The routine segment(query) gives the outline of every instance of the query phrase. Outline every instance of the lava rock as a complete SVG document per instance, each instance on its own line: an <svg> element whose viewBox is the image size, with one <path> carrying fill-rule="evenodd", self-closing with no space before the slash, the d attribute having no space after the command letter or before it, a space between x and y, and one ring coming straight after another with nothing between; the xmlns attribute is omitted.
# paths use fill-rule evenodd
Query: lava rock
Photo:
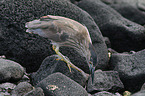
<svg viewBox="0 0 145 96"><path fill-rule="evenodd" d="M72 2L70 3L76 4L80 1L82 0L69 0Z"/></svg>
<svg viewBox="0 0 145 96"><path fill-rule="evenodd" d="M110 69L115 70L113 71L118 71L120 78L122 81L125 87L125 90L127 90L131 92L135 92L139 91L141 87L144 83L145 79L145 71L144 73L145 65L145 49L143 50L142 50L133 54L122 53L122 54L120 53L112 54L112 56L110 60Z"/></svg>
<svg viewBox="0 0 145 96"><path fill-rule="evenodd" d="M118 93L115 93L115 94L105 91L101 91L103 92L99 92L93 95L94 96L122 96Z"/></svg>
<svg viewBox="0 0 145 96"><path fill-rule="evenodd" d="M4 0L4 1L0 3L0 16L1 20L0 27L0 54L2 54L6 56L6 57L10 59L18 62L25 67L26 67L27 71L27 72L31 72L36 71L39 67L44 58L53 54L54 54L54 51L52 51L50 41L46 39L40 37L36 35L28 34L25 33L26 28L25 27L25 23L32 20L40 18L42 16L50 14L53 15L57 15L67 17L75 20L83 24L87 27L89 31L95 48L98 56L98 67L96 68L106 69L108 60L107 53L107 48L104 41L103 42L103 37L98 27L92 18L89 14L70 2L65 0L19 0L21 1L13 0ZM78 59L80 58L76 58L74 59Z"/></svg>
<svg viewBox="0 0 145 96"><path fill-rule="evenodd" d="M11 95L10 94L10 92L17 86L15 84L11 83L7 83L9 82L0 84L0 93L4 92L2 93L5 94L5 95L0 95L1 96L5 96L7 94Z"/></svg>
<svg viewBox="0 0 145 96"><path fill-rule="evenodd" d="M142 90L138 92L131 95L132 96L145 96L145 90Z"/></svg>
<svg viewBox="0 0 145 96"><path fill-rule="evenodd" d="M30 78L29 78L27 73L25 71L25 75L23 76L21 80L18 81L20 82L30 82Z"/></svg>
<svg viewBox="0 0 145 96"><path fill-rule="evenodd" d="M145 90L145 83L144 83L141 89L141 90Z"/></svg>
<svg viewBox="0 0 145 96"><path fill-rule="evenodd" d="M42 88L38 87L39 88L34 88L33 90L29 92L22 96L44 96L44 94Z"/></svg>
<svg viewBox="0 0 145 96"><path fill-rule="evenodd" d="M111 43L108 37L104 37L105 44L107 45L107 48L111 48Z"/></svg>
<svg viewBox="0 0 145 96"><path fill-rule="evenodd" d="M20 83L16 86L14 90L13 89L11 93L12 95L10 96L22 96L29 92L29 91L33 90L33 87L30 83L26 82L22 82Z"/></svg>
<svg viewBox="0 0 145 96"><path fill-rule="evenodd" d="M117 71L105 71L98 70L96 71L95 71L93 84L92 82L92 78L89 78L87 87L87 91L92 93L102 91L116 92L121 91L123 90L124 86L119 77L119 75Z"/></svg>
<svg viewBox="0 0 145 96"><path fill-rule="evenodd" d="M117 0L119 1L113 0L100 0L111 7L121 14L122 16L128 19L141 25L144 25L145 23L145 18L144 20L145 16L145 12L144 14L145 10L145 1L143 0Z"/></svg>
<svg viewBox="0 0 145 96"><path fill-rule="evenodd" d="M8 82L6 81L14 82L20 80L23 76L25 71L23 67L19 64L13 61L5 59L0 59L0 82Z"/></svg>
<svg viewBox="0 0 145 96"><path fill-rule="evenodd" d="M8 93L0 92L0 96L10 96L10 93Z"/></svg>
<svg viewBox="0 0 145 96"><path fill-rule="evenodd" d="M78 3L78 6L88 12L94 19L96 23L99 27L101 31L104 36L109 38L111 42L111 45L113 49L119 52L129 51L132 50L137 51L141 50L145 48L145 43L144 45L145 40L145 36L144 31L145 33L145 28L142 26L127 19L123 17L116 11L112 8L103 3L99 0L83 0Z"/></svg>
<svg viewBox="0 0 145 96"><path fill-rule="evenodd" d="M68 67L66 63L65 62L60 60L59 61L55 60L57 59L57 55L51 55L53 56L49 56L45 59L44 60L41 65L37 72L31 74L31 78L33 85L37 85L38 83L49 75L57 72L60 72L72 79L81 85L84 86L86 83L87 78L85 73L83 74L82 74L78 71L76 69L72 68L71 69L72 72L70 72Z"/></svg>
<svg viewBox="0 0 145 96"><path fill-rule="evenodd" d="M88 94L84 88L77 83L72 80L66 76L61 73L57 72L57 73L52 74L47 77L40 82L38 83L37 87L41 87L43 90L45 95L48 96L88 96Z"/></svg>

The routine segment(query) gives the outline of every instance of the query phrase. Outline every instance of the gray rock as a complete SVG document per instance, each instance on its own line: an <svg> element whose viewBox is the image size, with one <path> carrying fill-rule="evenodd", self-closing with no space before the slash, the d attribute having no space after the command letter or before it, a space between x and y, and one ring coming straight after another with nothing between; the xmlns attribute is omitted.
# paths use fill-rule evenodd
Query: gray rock
<svg viewBox="0 0 145 96"><path fill-rule="evenodd" d="M111 43L108 37L104 37L105 44L107 45L107 48L111 48Z"/></svg>
<svg viewBox="0 0 145 96"><path fill-rule="evenodd" d="M8 93L0 92L0 96L11 96L10 93Z"/></svg>
<svg viewBox="0 0 145 96"><path fill-rule="evenodd" d="M4 82L11 81L12 82L13 81L17 81L21 79L23 77L24 73L24 68L19 64L13 61L5 59L0 59L0 82Z"/></svg>
<svg viewBox="0 0 145 96"><path fill-rule="evenodd" d="M105 91L113 92L117 92L123 90L124 86L119 77L119 75L117 71L104 71L99 70L95 71L94 77L94 81L92 85L92 80L93 79L89 78L87 87L87 91L90 92Z"/></svg>
<svg viewBox="0 0 145 96"><path fill-rule="evenodd" d="M55 60L57 59L56 55L52 55L54 56L50 56L45 59L44 60L41 65L38 71L34 73L31 74L31 78L33 85L37 85L38 83L49 75L57 72L60 72L72 79L78 83L83 86L86 84L86 79L87 81L86 74L85 76L75 69L73 68L71 68L72 72L70 72L68 67L66 63L65 62L60 60L59 61Z"/></svg>
<svg viewBox="0 0 145 96"><path fill-rule="evenodd" d="M1 55L0 58L1 59L6 59L5 55Z"/></svg>
<svg viewBox="0 0 145 96"><path fill-rule="evenodd" d="M70 3L76 4L80 1L82 0L69 0L72 2Z"/></svg>
<svg viewBox="0 0 145 96"><path fill-rule="evenodd" d="M113 49L119 52L121 52L133 50L138 51L136 50L141 50L145 48L145 43L144 45L145 40L145 36L144 31L145 33L145 28L142 26L126 19L123 17L116 11L112 8L103 3L99 0L83 0L78 3L78 6L88 12L94 19L96 23L99 27L102 33L105 37L109 37L110 41L111 41L111 45Z"/></svg>
<svg viewBox="0 0 145 96"><path fill-rule="evenodd" d="M115 94L105 91L101 91L103 92L99 92L93 95L94 96L122 96L118 93L115 93Z"/></svg>
<svg viewBox="0 0 145 96"><path fill-rule="evenodd" d="M11 83L7 83L9 82L0 84L0 93L6 94L5 95L0 95L0 96L4 96L7 94L11 95L10 94L10 92L17 86L15 84Z"/></svg>
<svg viewBox="0 0 145 96"><path fill-rule="evenodd" d="M84 88L80 85L72 80L66 76L58 72L59 73L55 73L50 75L44 79L40 82L38 83L37 87L41 87L43 90L45 95L48 96L88 96L88 94Z"/></svg>
<svg viewBox="0 0 145 96"><path fill-rule="evenodd" d="M145 90L145 82L142 86L141 90Z"/></svg>
<svg viewBox="0 0 145 96"><path fill-rule="evenodd" d="M33 87L30 83L26 82L22 82L20 83L16 86L14 90L13 89L11 93L12 95L10 96L22 96L29 92L29 91L33 90Z"/></svg>
<svg viewBox="0 0 145 96"><path fill-rule="evenodd" d="M30 78L26 75L24 75L20 81L18 82L30 82ZM28 73L24 73L26 74Z"/></svg>
<svg viewBox="0 0 145 96"><path fill-rule="evenodd" d="M144 25L145 23L145 18L144 20L145 16L145 12L144 14L145 10L145 1L143 0L109 0L109 3L108 0L100 0L105 3L114 9L118 12L123 16L128 19L139 24Z"/></svg>
<svg viewBox="0 0 145 96"><path fill-rule="evenodd" d="M110 60L110 69L112 69L116 71L118 71L120 78L122 81L125 87L125 89L131 92L135 92L140 90L141 86L144 84L145 78L145 50L144 50L137 52L133 54L127 54L121 53L123 54L118 53L116 54L112 54L112 56Z"/></svg>
<svg viewBox="0 0 145 96"><path fill-rule="evenodd" d="M44 96L44 94L42 88L38 87L39 88L35 88L31 91L25 94L24 96Z"/></svg>
<svg viewBox="0 0 145 96"><path fill-rule="evenodd" d="M145 96L145 90L142 90L138 92L131 95L132 96Z"/></svg>

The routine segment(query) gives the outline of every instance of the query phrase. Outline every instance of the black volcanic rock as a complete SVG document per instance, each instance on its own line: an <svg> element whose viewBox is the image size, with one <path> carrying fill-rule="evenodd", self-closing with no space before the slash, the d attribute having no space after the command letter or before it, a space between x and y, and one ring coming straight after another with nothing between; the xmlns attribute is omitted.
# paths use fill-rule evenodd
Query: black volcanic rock
<svg viewBox="0 0 145 96"><path fill-rule="evenodd" d="M144 20L145 16L145 1L143 0L100 0L111 7L121 14L121 15L130 20L139 24L144 25L145 23L145 18Z"/></svg>
<svg viewBox="0 0 145 96"><path fill-rule="evenodd" d="M78 3L78 6L88 12L94 19L96 23L99 27L102 33L105 37L109 37L109 40L110 38L112 48L119 52L130 51L132 50L137 51L141 50L145 48L145 29L144 27L129 20L123 17L116 11L112 8L108 6L99 0L83 0Z"/></svg>
<svg viewBox="0 0 145 96"><path fill-rule="evenodd" d="M122 81L125 87L125 89L131 92L136 92L140 90L145 81L145 48L144 50L131 54L121 53L123 54L119 53L112 54L112 56L110 60L110 68L116 71L118 71L120 78Z"/></svg>
<svg viewBox="0 0 145 96"><path fill-rule="evenodd" d="M87 87L87 91L90 92L94 93L96 92L105 91L114 92L112 93L120 91L124 89L124 86L119 77L119 75L117 71L106 71L96 70L94 76L94 81L92 84L92 80L93 79L89 78Z"/></svg>
<svg viewBox="0 0 145 96"><path fill-rule="evenodd" d="M86 82L86 81L88 78L89 77L85 74L82 74L78 71L76 69L72 68L71 69L72 72L70 72L68 67L66 63L65 62L60 60L59 61L55 60L57 59L57 55L51 55L53 56L48 56L48 57L44 59L40 67L37 72L36 72L32 74L31 75L31 80L33 81L31 81L33 85L37 85L38 83L49 75L54 73L59 72L65 75L78 83L83 86L85 86ZM83 66L82 70L87 71L89 70L87 65L86 63L86 67L84 64L84 68Z"/></svg>
<svg viewBox="0 0 145 96"><path fill-rule="evenodd" d="M40 82L38 83L37 87L41 87L43 89L45 96L88 96L88 94L84 88L80 85L72 80L66 76L58 72L53 74L52 74L48 76Z"/></svg>
<svg viewBox="0 0 145 96"><path fill-rule="evenodd" d="M100 92L99 92L93 95L94 96L122 96L118 93L115 93L115 94L104 91Z"/></svg>
<svg viewBox="0 0 145 96"><path fill-rule="evenodd" d="M25 33L26 28L25 27L25 23L32 20L40 18L42 16L50 14L53 15L57 15L67 17L75 20L83 24L87 27L89 31L95 48L98 56L98 64L97 68L105 69L108 61L107 48L104 41L101 33L99 29L94 21L89 14L78 7L74 5L68 1L64 0L14 0L5 0L0 2L0 21L1 19L0 26L0 54L5 55L7 58L18 62L25 67L26 67L27 71L27 72L31 72L36 71L39 67L44 58L53 54L54 54L54 51L52 51L50 41L47 40L36 35L28 34ZM68 53L70 52L64 52L68 54L67 55L71 56L72 55ZM72 58L76 60L80 58ZM74 64L78 62L73 62Z"/></svg>

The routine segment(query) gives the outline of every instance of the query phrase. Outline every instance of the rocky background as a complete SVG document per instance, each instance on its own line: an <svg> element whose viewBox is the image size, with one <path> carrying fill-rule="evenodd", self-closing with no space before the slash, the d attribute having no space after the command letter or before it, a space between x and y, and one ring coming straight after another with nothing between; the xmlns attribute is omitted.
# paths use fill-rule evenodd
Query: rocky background
<svg viewBox="0 0 145 96"><path fill-rule="evenodd" d="M145 96L145 0L0 0L0 96L123 96ZM50 41L37 35L31 34L26 33L25 23L33 20L49 14L62 16L70 18L77 21L81 23L87 27L90 33L91 38L97 54L98 60L95 73L94 83L92 85L91 79L89 75L89 69L87 64L84 58L73 49L67 47L63 47L59 50L72 61L71 62L80 68L86 73L88 77L83 76L81 73L74 69L73 68L71 73L70 73L66 64L62 61L57 61L55 53L52 49Z"/></svg>

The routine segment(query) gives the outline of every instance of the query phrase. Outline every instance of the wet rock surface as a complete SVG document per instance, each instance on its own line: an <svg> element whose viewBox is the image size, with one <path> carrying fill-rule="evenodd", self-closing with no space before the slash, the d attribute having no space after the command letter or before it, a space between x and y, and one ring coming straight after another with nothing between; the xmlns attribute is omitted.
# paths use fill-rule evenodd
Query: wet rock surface
<svg viewBox="0 0 145 96"><path fill-rule="evenodd" d="M145 43L144 45L145 37L145 28L144 19L145 13L144 0L76 0L1 0L0 3L0 96L21 96L19 95L28 96L95 96L125 96L125 94L131 94L131 96L145 96L145 72ZM61 60L57 61L54 54L55 54L50 41L37 35L31 34L26 33L25 23L49 14L58 16L62 16L70 18L79 22L87 27L90 33L94 48L97 54L97 63L95 75L93 85L90 76L89 67L86 61L77 51L72 48L66 47L61 47L60 50L63 54L69 58L72 63L82 69L86 76L73 68L71 73L68 68L66 63ZM102 69L99 72L98 69Z"/></svg>

